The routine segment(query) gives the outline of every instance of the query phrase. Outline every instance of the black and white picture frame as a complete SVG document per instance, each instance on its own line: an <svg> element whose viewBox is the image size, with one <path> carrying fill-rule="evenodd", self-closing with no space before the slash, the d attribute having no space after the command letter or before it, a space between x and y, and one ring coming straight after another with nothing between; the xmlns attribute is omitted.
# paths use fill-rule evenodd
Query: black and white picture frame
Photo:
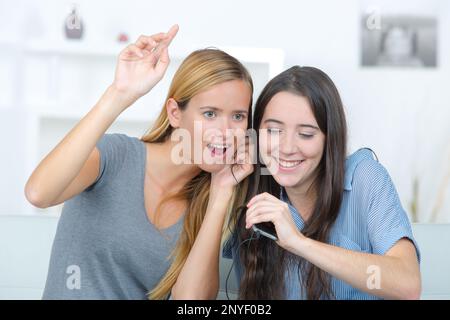
<svg viewBox="0 0 450 320"><path fill-rule="evenodd" d="M364 67L398 67L421 68L433 68L437 67L437 18L430 16L421 16L401 14L392 15L394 14L383 15L381 11L373 10L371 13L370 10L363 13L361 20L361 65Z"/></svg>

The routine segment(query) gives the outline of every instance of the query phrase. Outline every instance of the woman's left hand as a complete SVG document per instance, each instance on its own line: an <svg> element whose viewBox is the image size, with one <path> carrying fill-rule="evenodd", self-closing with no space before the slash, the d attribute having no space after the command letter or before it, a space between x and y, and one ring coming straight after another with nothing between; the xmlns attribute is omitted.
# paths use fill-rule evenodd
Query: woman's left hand
<svg viewBox="0 0 450 320"><path fill-rule="evenodd" d="M246 216L246 229L250 228L255 224L263 222L271 222L274 224L277 234L278 239L277 244L287 250L292 251L296 244L305 238L298 229L293 220L288 204L268 193L263 193L253 197L247 205L248 208Z"/></svg>
<svg viewBox="0 0 450 320"><path fill-rule="evenodd" d="M211 192L215 194L218 193L231 193L234 187L252 173L254 169L252 163L254 152L254 144L247 138L240 141L236 152L235 163L225 165L223 169L217 172L212 174L211 185Z"/></svg>

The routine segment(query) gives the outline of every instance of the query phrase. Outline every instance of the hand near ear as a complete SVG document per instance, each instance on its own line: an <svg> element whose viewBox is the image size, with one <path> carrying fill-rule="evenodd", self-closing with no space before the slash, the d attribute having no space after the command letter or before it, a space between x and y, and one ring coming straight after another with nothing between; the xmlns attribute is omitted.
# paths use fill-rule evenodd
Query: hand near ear
<svg viewBox="0 0 450 320"><path fill-rule="evenodd" d="M216 191L221 192L232 191L233 187L241 182L254 171L253 162L254 164L255 147L254 143L247 137L244 139L238 139L238 143L234 159L234 163L226 165L223 169L218 172L212 174L211 186L212 190L210 191Z"/></svg>

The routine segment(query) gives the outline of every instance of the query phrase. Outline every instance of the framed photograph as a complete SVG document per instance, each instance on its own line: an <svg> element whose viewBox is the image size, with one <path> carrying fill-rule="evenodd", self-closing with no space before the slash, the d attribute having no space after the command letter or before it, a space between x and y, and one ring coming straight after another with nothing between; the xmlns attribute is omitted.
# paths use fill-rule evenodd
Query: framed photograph
<svg viewBox="0 0 450 320"><path fill-rule="evenodd" d="M437 19L434 17L426 17L406 15L383 15L375 11L371 13L364 13L361 19L361 65L364 67L398 67L421 68L433 68L437 67Z"/></svg>

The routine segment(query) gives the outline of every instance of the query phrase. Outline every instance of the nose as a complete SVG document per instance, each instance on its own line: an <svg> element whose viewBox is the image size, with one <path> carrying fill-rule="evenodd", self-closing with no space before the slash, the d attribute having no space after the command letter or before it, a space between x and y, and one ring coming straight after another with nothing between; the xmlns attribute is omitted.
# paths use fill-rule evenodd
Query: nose
<svg viewBox="0 0 450 320"><path fill-rule="evenodd" d="M225 134L226 129L232 129L232 127L230 121L227 116L226 118L225 115L223 118L222 116L221 123L221 129Z"/></svg>
<svg viewBox="0 0 450 320"><path fill-rule="evenodd" d="M222 117L218 123L217 124L217 129L221 132L222 136L222 138L225 138L230 135L231 132L233 128L232 127L231 123L227 117Z"/></svg>
<svg viewBox="0 0 450 320"><path fill-rule="evenodd" d="M214 140L217 142L222 141L227 141L228 138L232 136L232 129L230 121L224 117L221 117L215 121L214 126L208 129L210 133L214 136Z"/></svg>
<svg viewBox="0 0 450 320"><path fill-rule="evenodd" d="M279 148L280 152L283 154L289 155L297 152L298 151L298 147L293 133L286 133L280 137Z"/></svg>

